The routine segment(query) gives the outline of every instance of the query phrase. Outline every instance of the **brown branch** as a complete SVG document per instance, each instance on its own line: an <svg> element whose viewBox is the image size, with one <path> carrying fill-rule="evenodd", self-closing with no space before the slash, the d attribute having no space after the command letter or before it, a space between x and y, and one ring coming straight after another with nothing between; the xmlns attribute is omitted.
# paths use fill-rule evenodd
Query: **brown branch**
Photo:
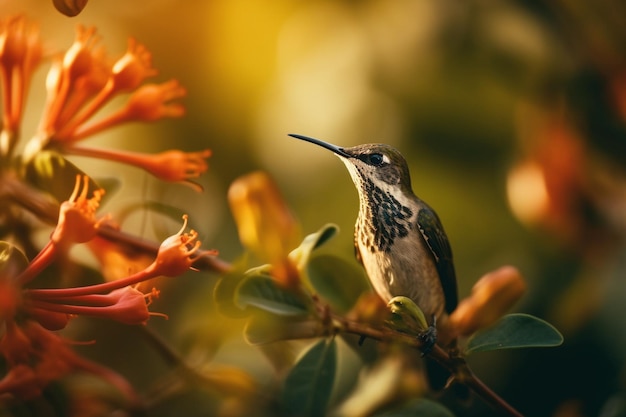
<svg viewBox="0 0 626 417"><path fill-rule="evenodd" d="M436 361L451 372L457 380L459 382L467 386L484 401L493 407L512 417L523 417L523 415L509 404L486 385L473 373L463 358L458 356L452 356L438 345L434 345L432 349L427 356ZM338 331L363 336L383 342L399 342L421 351L425 346L424 342L419 338L387 328L375 328L363 323L351 321L339 316L333 315L332 318L337 325L336 329L327 331L330 333Z"/></svg>
<svg viewBox="0 0 626 417"><path fill-rule="evenodd" d="M153 256L157 254L160 244L152 241L146 240L136 236L116 229L106 225L102 225L97 231L98 235L110 241L127 246L132 249L140 251ZM228 273L231 269L231 265L227 262L212 254L205 253L194 262L193 267L199 270L215 272L221 274Z"/></svg>
<svg viewBox="0 0 626 417"><path fill-rule="evenodd" d="M0 201L5 199L18 205L37 216L40 220L53 225L57 223L58 219L59 204L47 195L20 180L15 174L8 172L3 174L0 183ZM141 252L156 257L160 243L143 239L134 235L121 231L105 224L98 228L97 232L100 237L127 247L132 250ZM229 263L210 253L206 253L196 260L193 267L200 270L215 272L221 274L229 272L232 268Z"/></svg>

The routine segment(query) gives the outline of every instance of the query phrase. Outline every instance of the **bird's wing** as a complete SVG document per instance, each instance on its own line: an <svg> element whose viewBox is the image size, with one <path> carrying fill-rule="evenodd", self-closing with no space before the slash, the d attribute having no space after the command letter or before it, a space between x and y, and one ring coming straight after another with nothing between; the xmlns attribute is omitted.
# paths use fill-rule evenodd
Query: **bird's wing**
<svg viewBox="0 0 626 417"><path fill-rule="evenodd" d="M456 278L451 249L448 239L437 215L434 211L427 206L419 210L417 217L417 225L422 235L434 258L436 266L443 289L445 300L445 310L449 314L456 308L458 300Z"/></svg>

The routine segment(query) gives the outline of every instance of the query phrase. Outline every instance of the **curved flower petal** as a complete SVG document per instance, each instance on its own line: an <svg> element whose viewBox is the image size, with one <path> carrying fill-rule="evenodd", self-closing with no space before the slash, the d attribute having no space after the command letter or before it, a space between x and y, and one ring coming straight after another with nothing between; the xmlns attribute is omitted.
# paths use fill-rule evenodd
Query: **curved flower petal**
<svg viewBox="0 0 626 417"><path fill-rule="evenodd" d="M59 218L56 228L52 235L51 241L55 244L85 243L94 237L101 222L95 220L95 213L99 205L101 198L104 193L104 189L94 190L92 198L87 199L88 191L88 176L82 176L83 184L81 192L81 177L77 175L74 191L68 200L62 203L60 207Z"/></svg>
<svg viewBox="0 0 626 417"><path fill-rule="evenodd" d="M130 38L128 44L127 52L114 64L112 74L112 80L114 88L117 92L131 91L139 87L145 78L156 75L156 71L151 64L151 54L145 46L137 42L134 38Z"/></svg>
<svg viewBox="0 0 626 417"><path fill-rule="evenodd" d="M198 250L202 243L198 240L198 234L194 229L187 233L183 233L187 226L188 216L184 214L183 219L184 223L179 232L169 237L163 241L159 248L156 260L149 269L155 274L173 277L181 275L191 268L198 255Z"/></svg>

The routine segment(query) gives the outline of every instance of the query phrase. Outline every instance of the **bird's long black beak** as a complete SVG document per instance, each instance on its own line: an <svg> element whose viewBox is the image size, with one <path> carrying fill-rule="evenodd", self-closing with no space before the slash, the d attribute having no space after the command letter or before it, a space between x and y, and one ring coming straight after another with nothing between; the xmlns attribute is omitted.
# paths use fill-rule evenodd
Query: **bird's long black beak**
<svg viewBox="0 0 626 417"><path fill-rule="evenodd" d="M331 151L342 157L349 158L352 156L345 152L343 148L318 139L301 135L295 134L289 134L291 137L312 143L318 145Z"/></svg>

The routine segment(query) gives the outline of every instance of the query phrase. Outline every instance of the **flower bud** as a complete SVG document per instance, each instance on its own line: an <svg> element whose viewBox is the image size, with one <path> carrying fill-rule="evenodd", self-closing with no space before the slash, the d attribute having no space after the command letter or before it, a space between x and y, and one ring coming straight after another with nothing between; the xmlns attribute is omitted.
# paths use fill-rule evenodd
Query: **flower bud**
<svg viewBox="0 0 626 417"><path fill-rule="evenodd" d="M289 274L298 274L288 260L288 254L300 242L300 232L298 224L283 199L277 186L268 174L259 171L239 178L233 182L228 192L228 200L237 225L240 239L243 245L254 252L261 260L271 263L275 268L274 275L278 275L279 280L290 280Z"/></svg>
<svg viewBox="0 0 626 417"><path fill-rule="evenodd" d="M89 0L53 0L53 4L56 9L61 13L69 17L77 16L84 8Z"/></svg>
<svg viewBox="0 0 626 417"><path fill-rule="evenodd" d="M450 316L450 324L454 332L459 336L468 336L479 330L491 325L504 315L523 294L526 288L525 282L519 271L515 267L506 266L500 268L485 275L474 285L470 296L462 300Z"/></svg>

